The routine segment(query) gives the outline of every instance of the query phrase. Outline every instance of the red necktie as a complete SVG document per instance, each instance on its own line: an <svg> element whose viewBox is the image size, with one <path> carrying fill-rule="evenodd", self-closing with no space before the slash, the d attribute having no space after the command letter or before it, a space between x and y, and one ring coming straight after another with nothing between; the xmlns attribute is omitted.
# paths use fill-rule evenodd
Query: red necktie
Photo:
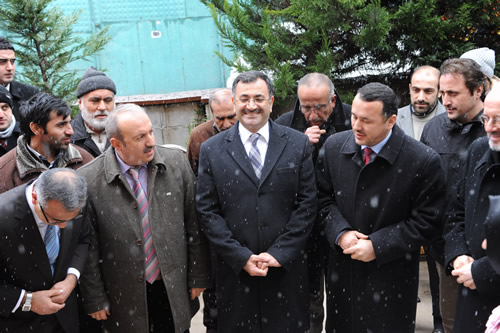
<svg viewBox="0 0 500 333"><path fill-rule="evenodd" d="M363 161L366 166L371 160L371 155L373 152L373 151L370 147L366 147L363 149L364 155Z"/></svg>

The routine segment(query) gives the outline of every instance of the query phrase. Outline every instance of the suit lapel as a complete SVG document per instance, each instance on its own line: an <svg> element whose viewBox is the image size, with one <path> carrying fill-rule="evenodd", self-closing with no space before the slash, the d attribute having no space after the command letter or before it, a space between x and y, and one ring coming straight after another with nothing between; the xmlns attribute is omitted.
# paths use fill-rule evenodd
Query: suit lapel
<svg viewBox="0 0 500 333"><path fill-rule="evenodd" d="M67 272L64 268L65 265L59 265L65 261L65 254L69 253L69 248L74 228L75 221L66 223L66 228L60 229L60 248L56 264L55 270L54 277L61 277L63 280ZM62 276L59 274L63 274ZM63 272L60 271L63 270ZM58 280L60 279L55 279Z"/></svg>
<svg viewBox="0 0 500 333"><path fill-rule="evenodd" d="M283 139L283 136L285 136L285 132L283 131L271 121L269 123L269 132L270 130L269 141L267 151L264 164L262 170L261 174L260 183L264 183L263 182L269 175L273 169L281 155L286 145L286 140Z"/></svg>
<svg viewBox="0 0 500 333"><path fill-rule="evenodd" d="M16 201L15 217L16 223L16 227L15 229L20 239L19 243L24 245L24 250L27 255L28 260L32 261L31 265L32 265L38 269L43 277L45 281L52 281L53 279L48 258L43 241L30 208L26 201L24 189Z"/></svg>
<svg viewBox="0 0 500 333"><path fill-rule="evenodd" d="M243 171L252 181L257 188L260 180L256 177L255 172L252 166L245 149L241 141L239 134L238 127L238 123L228 130L229 132L226 138L227 146L226 150L228 154L238 165Z"/></svg>

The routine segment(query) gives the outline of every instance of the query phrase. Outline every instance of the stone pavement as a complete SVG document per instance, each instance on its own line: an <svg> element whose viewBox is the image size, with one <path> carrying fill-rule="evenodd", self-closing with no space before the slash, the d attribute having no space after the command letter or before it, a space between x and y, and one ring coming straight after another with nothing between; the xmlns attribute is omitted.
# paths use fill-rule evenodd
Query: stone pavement
<svg viewBox="0 0 500 333"><path fill-rule="evenodd" d="M425 261L421 261L420 264L420 271L419 292L418 292L421 302L417 304L417 308L416 333L431 333L433 329L432 308L428 274L427 271L427 265ZM202 321L202 313L200 310L195 316L192 321L190 333L205 333L206 331Z"/></svg>

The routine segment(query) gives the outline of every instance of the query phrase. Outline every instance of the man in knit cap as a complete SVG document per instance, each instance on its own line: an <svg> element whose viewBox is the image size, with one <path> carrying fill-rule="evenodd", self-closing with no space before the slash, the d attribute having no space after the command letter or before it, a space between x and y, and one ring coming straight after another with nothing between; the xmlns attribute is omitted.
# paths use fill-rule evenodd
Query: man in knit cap
<svg viewBox="0 0 500 333"><path fill-rule="evenodd" d="M0 85L4 86L10 93L12 97L12 104L11 108L14 116L18 121L20 118L19 110L20 106L20 103L27 100L31 97L39 92L38 88L14 80L15 76L16 64L15 49L7 39L0 37Z"/></svg>
<svg viewBox="0 0 500 333"><path fill-rule="evenodd" d="M473 60L479 64L481 71L486 77L485 83L485 87L483 96L483 100L487 93L496 85L500 85L500 80L494 73L496 63L495 56L495 51L485 47L474 49L463 53L460 58L465 58Z"/></svg>
<svg viewBox="0 0 500 333"><path fill-rule="evenodd" d="M93 67L89 67L83 76L77 88L78 105L81 112L71 123L74 133L71 140L73 144L77 145L86 150L94 157L99 156L109 145L109 141L106 136L105 129L106 124L109 113L115 110L115 101L116 87L113 81L102 72Z"/></svg>
<svg viewBox="0 0 500 333"><path fill-rule="evenodd" d="M20 134L20 130L19 123L17 123L12 111L13 100L11 95L8 90L4 87L0 85L0 156L2 156L7 152L17 146L17 139Z"/></svg>

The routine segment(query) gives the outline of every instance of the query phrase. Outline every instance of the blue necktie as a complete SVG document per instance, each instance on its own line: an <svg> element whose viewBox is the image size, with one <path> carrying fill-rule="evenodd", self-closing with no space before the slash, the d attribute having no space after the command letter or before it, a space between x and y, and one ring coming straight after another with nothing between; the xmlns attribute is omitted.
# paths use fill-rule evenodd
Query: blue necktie
<svg viewBox="0 0 500 333"><path fill-rule="evenodd" d="M47 228L44 239L46 250L49 260L51 267L52 274L54 274L55 264L57 260L59 249L58 228L52 225L48 225Z"/></svg>

